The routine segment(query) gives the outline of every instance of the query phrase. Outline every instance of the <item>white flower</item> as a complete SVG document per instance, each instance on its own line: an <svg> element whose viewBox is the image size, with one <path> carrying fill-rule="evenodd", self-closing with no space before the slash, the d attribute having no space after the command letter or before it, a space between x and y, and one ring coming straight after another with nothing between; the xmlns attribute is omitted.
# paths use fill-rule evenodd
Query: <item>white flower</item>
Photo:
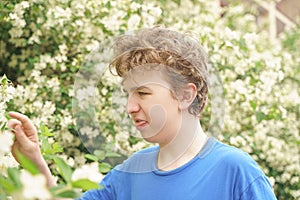
<svg viewBox="0 0 300 200"><path fill-rule="evenodd" d="M80 129L80 131L81 134L88 136L91 138L95 137L100 133L96 130L98 129L93 129L92 127L86 126Z"/></svg>
<svg viewBox="0 0 300 200"><path fill-rule="evenodd" d="M68 144L73 142L74 137L71 133L66 131L66 130L62 131L61 132L61 137L62 141Z"/></svg>
<svg viewBox="0 0 300 200"><path fill-rule="evenodd" d="M0 175L2 175L6 176L7 174L7 168L11 168L16 167L19 165L17 161L14 158L11 153L9 153L5 155L1 155L0 153Z"/></svg>
<svg viewBox="0 0 300 200"><path fill-rule="evenodd" d="M6 102L14 98L13 97L13 96L15 92L15 88L13 86L9 85L6 89L6 98L5 96L6 99L5 100Z"/></svg>
<svg viewBox="0 0 300 200"><path fill-rule="evenodd" d="M74 167L75 162L73 158L71 157L66 156L68 155L62 155L61 158L70 166Z"/></svg>
<svg viewBox="0 0 300 200"><path fill-rule="evenodd" d="M52 79L48 80L48 86L55 92L59 90L60 89L59 85L60 87L60 83L57 77L53 77L55 78L50 78Z"/></svg>
<svg viewBox="0 0 300 200"><path fill-rule="evenodd" d="M82 133L84 135L89 135L93 130L91 127L87 126L84 127L80 129L80 133Z"/></svg>
<svg viewBox="0 0 300 200"><path fill-rule="evenodd" d="M133 12L134 11L138 10L141 6L142 5L135 2L131 2L133 3L130 3L130 8Z"/></svg>
<svg viewBox="0 0 300 200"><path fill-rule="evenodd" d="M39 62L35 63L34 64L34 68L37 70L42 70L46 68L47 66L48 65L44 62L37 63Z"/></svg>
<svg viewBox="0 0 300 200"><path fill-rule="evenodd" d="M72 175L72 181L75 181L81 179L88 179L94 182L98 183L102 180L104 176L99 172L98 163L96 162L95 162L88 164L84 165L80 168L77 168Z"/></svg>
<svg viewBox="0 0 300 200"><path fill-rule="evenodd" d="M102 94L105 95L109 92L108 91L107 88L104 87L101 91Z"/></svg>
<svg viewBox="0 0 300 200"><path fill-rule="evenodd" d="M17 28L15 27L9 30L9 34L10 34L12 38L18 38L22 36L23 32L24 31L20 28ZM13 60L11 61L15 61L15 62L17 61ZM13 66L15 66L14 64Z"/></svg>
<svg viewBox="0 0 300 200"><path fill-rule="evenodd" d="M15 20L19 18L17 14L15 13L10 13L9 16L10 19Z"/></svg>
<svg viewBox="0 0 300 200"><path fill-rule="evenodd" d="M20 20L16 20L14 23L14 27L15 26L22 28L25 27L26 23L27 22L23 19L18 19Z"/></svg>
<svg viewBox="0 0 300 200"><path fill-rule="evenodd" d="M10 133L6 131L5 130L2 134L0 131L0 156L2 153L2 155L6 153L10 152L11 147L13 143L13 135Z"/></svg>
<svg viewBox="0 0 300 200"><path fill-rule="evenodd" d="M67 57L64 55L59 54L55 56L54 59L59 63L67 61Z"/></svg>
<svg viewBox="0 0 300 200"><path fill-rule="evenodd" d="M97 49L98 47L99 49L99 42L95 40L91 41L91 43L86 45L86 49L89 51L92 51Z"/></svg>
<svg viewBox="0 0 300 200"><path fill-rule="evenodd" d="M79 88L76 92L77 96L76 94L78 100L81 101L85 99L87 99L87 100L91 98L92 97L93 97L98 94L96 88L92 86L88 86L88 87L80 89Z"/></svg>
<svg viewBox="0 0 300 200"><path fill-rule="evenodd" d="M152 8L151 6L150 12L153 16L158 17L161 15L162 11L160 7L157 7L153 6Z"/></svg>
<svg viewBox="0 0 300 200"><path fill-rule="evenodd" d="M30 5L28 1L23 1L20 3L21 5L24 9L29 7Z"/></svg>
<svg viewBox="0 0 300 200"><path fill-rule="evenodd" d="M241 80L240 79L236 80L236 81L232 83L232 88L236 89L235 90L241 94L245 94L246 96L247 92L247 89L244 82Z"/></svg>
<svg viewBox="0 0 300 200"><path fill-rule="evenodd" d="M40 42L40 41L39 37L35 34L34 34L29 38L28 43L30 44L34 44L35 43L39 44Z"/></svg>
<svg viewBox="0 0 300 200"><path fill-rule="evenodd" d="M27 200L33 200L37 199L42 200L50 199L51 197L51 195L48 189L47 190L46 179L42 174L36 175L32 175L28 172L24 170L22 171L21 172L20 179L23 185L22 196Z"/></svg>
<svg viewBox="0 0 300 200"><path fill-rule="evenodd" d="M63 9L62 7L56 6L52 11L52 13L56 19L63 18L69 19L70 18L72 13L70 9L70 8Z"/></svg>
<svg viewBox="0 0 300 200"><path fill-rule="evenodd" d="M135 29L137 28L139 24L141 19L139 15L135 14L131 15L128 21L128 29Z"/></svg>
<svg viewBox="0 0 300 200"><path fill-rule="evenodd" d="M65 55L67 52L68 48L64 42L63 44L59 45L59 50L61 54Z"/></svg>
<svg viewBox="0 0 300 200"><path fill-rule="evenodd" d="M259 40L258 39L258 35L255 33L246 33L243 38L244 38L247 45L250 50L255 49L255 41Z"/></svg>

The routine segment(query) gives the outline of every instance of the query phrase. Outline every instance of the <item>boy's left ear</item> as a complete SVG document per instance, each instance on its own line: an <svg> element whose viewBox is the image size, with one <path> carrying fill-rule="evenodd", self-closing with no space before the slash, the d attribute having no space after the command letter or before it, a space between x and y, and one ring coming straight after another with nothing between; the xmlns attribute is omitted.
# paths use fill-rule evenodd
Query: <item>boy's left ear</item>
<svg viewBox="0 0 300 200"><path fill-rule="evenodd" d="M182 110L188 109L189 107L193 102L196 97L197 93L197 88L195 84L193 83L189 83L182 89L181 100L180 98L181 104L179 105L179 109Z"/></svg>

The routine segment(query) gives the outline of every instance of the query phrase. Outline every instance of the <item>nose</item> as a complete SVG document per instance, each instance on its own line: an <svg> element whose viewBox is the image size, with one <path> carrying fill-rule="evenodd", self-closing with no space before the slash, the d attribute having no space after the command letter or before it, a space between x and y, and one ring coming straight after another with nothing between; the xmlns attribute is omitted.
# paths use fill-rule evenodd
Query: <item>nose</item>
<svg viewBox="0 0 300 200"><path fill-rule="evenodd" d="M140 110L140 106L137 100L137 99L134 94L133 94L129 96L127 101L126 110L127 113L130 114L138 112Z"/></svg>

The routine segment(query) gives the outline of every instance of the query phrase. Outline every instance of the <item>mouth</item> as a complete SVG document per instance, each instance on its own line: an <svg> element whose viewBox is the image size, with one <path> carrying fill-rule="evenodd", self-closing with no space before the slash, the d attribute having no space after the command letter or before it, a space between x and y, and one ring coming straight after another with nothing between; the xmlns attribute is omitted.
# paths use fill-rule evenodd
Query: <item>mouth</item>
<svg viewBox="0 0 300 200"><path fill-rule="evenodd" d="M136 127L138 130L142 130L148 123L148 122L144 120L137 119L133 121L135 122L134 123Z"/></svg>

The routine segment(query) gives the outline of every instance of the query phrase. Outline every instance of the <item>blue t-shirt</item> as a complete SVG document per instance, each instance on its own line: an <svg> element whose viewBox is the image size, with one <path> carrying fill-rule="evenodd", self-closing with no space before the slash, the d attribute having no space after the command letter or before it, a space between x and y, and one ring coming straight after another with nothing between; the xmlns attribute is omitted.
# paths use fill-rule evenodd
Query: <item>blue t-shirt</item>
<svg viewBox="0 0 300 200"><path fill-rule="evenodd" d="M83 200L200 200L275 200L276 198L274 194L270 183L255 161L246 153L234 147L222 143L211 137L200 153L193 159L184 165L176 169L169 171L161 171L156 168L156 163L159 147L151 147L136 153L128 159L122 164L116 167L108 173L101 183L104 187L103 189L87 191L81 198Z"/></svg>

